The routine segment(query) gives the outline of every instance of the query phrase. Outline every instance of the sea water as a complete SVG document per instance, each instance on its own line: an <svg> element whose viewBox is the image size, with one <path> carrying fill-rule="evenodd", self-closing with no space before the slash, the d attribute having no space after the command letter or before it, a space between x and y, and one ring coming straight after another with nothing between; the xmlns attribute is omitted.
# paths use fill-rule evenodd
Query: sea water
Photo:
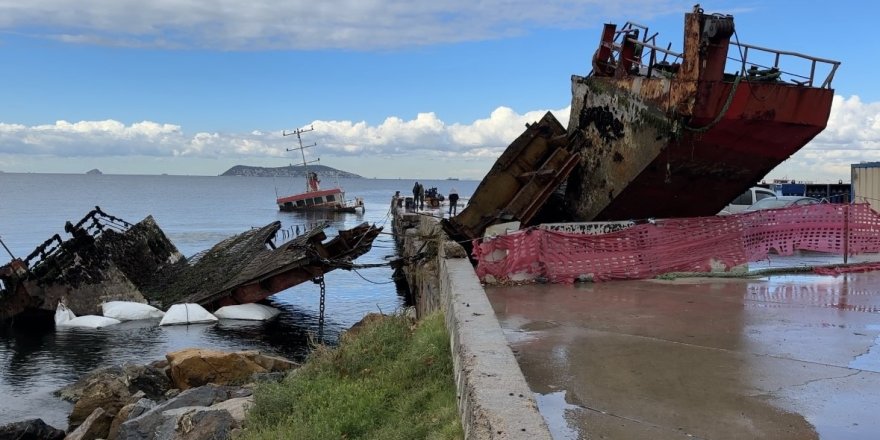
<svg viewBox="0 0 880 440"><path fill-rule="evenodd" d="M15 257L23 258L56 232L65 239L64 222L75 223L97 205L106 213L133 223L151 215L182 254L191 256L234 234L280 220L283 229L294 232L328 221L327 237L332 238L338 229L348 229L365 221L385 228L368 253L360 257L355 263L384 263L396 256L389 209L393 192L410 195L414 180L392 179L342 179L337 183L345 189L348 198L363 197L366 207L364 214L279 213L275 201L276 196L304 191L305 179L220 176L151 176L0 173L0 237ZM52 393L97 367L127 363L146 363L164 358L166 352L192 347L228 350L253 349L298 360L304 359L313 341L320 339L333 345L339 334L370 312L392 313L404 306L404 297L392 281L392 271L388 266L354 271L335 270L325 275L326 303L323 332L319 334L320 287L309 281L270 297L271 304L283 311L278 318L265 324L223 320L219 324L159 327L156 322L130 322L102 329L21 330L5 328L0 331L0 407L0 425L35 417L64 430L71 404L60 400ZM479 182L472 181L420 180L426 188L436 187L442 195L454 186L462 197L469 197ZM0 247L0 265L10 260L5 250Z"/></svg>

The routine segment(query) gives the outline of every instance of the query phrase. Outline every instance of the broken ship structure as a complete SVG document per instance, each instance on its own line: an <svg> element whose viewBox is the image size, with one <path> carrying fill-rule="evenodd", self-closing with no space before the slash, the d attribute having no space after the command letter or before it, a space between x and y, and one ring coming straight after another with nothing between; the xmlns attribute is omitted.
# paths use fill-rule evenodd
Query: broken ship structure
<svg viewBox="0 0 880 440"><path fill-rule="evenodd" d="M225 239L210 249L187 259L180 254L151 216L134 225L105 213L98 206L76 224L67 223L65 230L71 237L64 240L57 234L39 246L27 258L14 260L0 267L0 322L50 319L59 302L63 302L77 315L100 314L100 304L112 300L147 302L162 308L178 303L198 303L212 310L224 305L256 302L303 282L322 279L325 273L336 268L350 268L354 259L367 252L382 229L365 223L348 230L339 231L337 236L327 242L323 227L315 228L277 246L274 240L282 225L277 221Z"/></svg>
<svg viewBox="0 0 880 440"><path fill-rule="evenodd" d="M683 53L659 46L647 27L630 22L618 29L616 24L605 24L588 77L572 76L572 101L567 130L548 112L540 121L528 125L524 133L507 148L473 194L467 207L457 216L444 222L444 229L458 239L479 239L488 225L518 220L523 227L548 222L635 220L715 215L729 202L818 135L826 127L834 93L830 85L840 62L730 40L736 36L733 16L706 13L697 5L691 13L685 14ZM803 67L805 72L793 73L783 69L784 62ZM731 65L735 73L724 72Z"/></svg>

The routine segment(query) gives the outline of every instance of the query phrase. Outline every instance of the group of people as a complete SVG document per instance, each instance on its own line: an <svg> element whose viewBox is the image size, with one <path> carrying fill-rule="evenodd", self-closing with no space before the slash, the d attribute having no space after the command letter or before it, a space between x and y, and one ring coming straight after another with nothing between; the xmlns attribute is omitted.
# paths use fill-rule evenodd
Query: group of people
<svg viewBox="0 0 880 440"><path fill-rule="evenodd" d="M423 185L417 181L416 181L413 188L413 194L414 206L418 206L418 209L423 210L425 206L425 189ZM459 196L455 188L451 188L448 195L449 204L449 215L452 216L457 214L457 203L459 199Z"/></svg>

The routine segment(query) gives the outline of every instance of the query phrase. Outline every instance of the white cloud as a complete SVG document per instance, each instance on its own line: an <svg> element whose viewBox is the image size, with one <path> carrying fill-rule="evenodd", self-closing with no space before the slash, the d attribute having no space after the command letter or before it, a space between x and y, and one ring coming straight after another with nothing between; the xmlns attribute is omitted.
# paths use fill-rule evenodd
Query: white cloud
<svg viewBox="0 0 880 440"><path fill-rule="evenodd" d="M254 130L246 133L203 132L188 134L178 125L145 121L127 125L116 120L70 122L61 120L53 124L30 126L0 122L0 155L25 157L38 155L65 158L83 158L141 156L161 158L184 157L191 159L236 159L242 163L277 158L280 164L297 161L286 149L294 146L295 138L283 136L281 131ZM391 116L378 125L349 121L314 121L311 125L315 130L304 135L305 144L317 143L317 150L308 150L308 156L361 158L365 156L395 158L414 156L489 162L497 158L512 141L523 132L526 123L539 120L547 110L532 111L521 114L508 107L498 107L485 118L467 124L443 122L435 113L421 113L410 119ZM827 129L804 148L771 172L768 178L789 178L822 182L848 180L851 164L866 161L880 161L880 102L867 103L854 96L847 98L835 96ZM563 126L567 126L570 108L552 110Z"/></svg>
<svg viewBox="0 0 880 440"><path fill-rule="evenodd" d="M834 97L827 128L802 149L770 173L769 178L784 178L822 182L831 182L839 180L849 181L851 164L870 161L880 161L880 102L864 103L857 95L847 98L838 95Z"/></svg>
<svg viewBox="0 0 880 440"><path fill-rule="evenodd" d="M287 149L294 146L295 138L283 136L283 132L254 130L247 133L215 133L201 132L188 135L177 125L144 121L129 125L113 120L76 122L58 121L53 124L30 126L0 123L0 154L19 155L49 155L59 157L146 156L161 157L226 158L252 158L291 157ZM421 113L409 120L393 116L374 127L362 121L314 121L311 125L315 130L304 135L306 144L317 142L321 156L359 156L365 154L393 157L416 153L439 157L491 158L496 156L524 130L524 123L538 121L545 111L534 111L521 115L506 107L498 107L488 118L475 121L471 124L446 124L433 113ZM554 112L563 123L567 122L569 110L565 108Z"/></svg>
<svg viewBox="0 0 880 440"><path fill-rule="evenodd" d="M0 29L45 36L69 43L112 45L131 47L149 46L170 48L187 47L230 49L311 49L334 48L356 49L387 48L490 39L521 34L540 27L575 28L604 21L609 17L624 12L635 21L666 13L687 11L690 4L679 0L627 0L615 2L596 0L550 0L539 3L522 0L447 0L442 2L419 0L330 0L317 2L302 0L275 1L269 0L158 0L145 2L132 0L80 0L74 5L67 0L0 0Z"/></svg>

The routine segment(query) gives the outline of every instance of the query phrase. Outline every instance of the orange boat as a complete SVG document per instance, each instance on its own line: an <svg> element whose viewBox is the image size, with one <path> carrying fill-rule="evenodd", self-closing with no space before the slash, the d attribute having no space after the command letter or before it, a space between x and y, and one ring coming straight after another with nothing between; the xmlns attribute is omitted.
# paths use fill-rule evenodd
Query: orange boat
<svg viewBox="0 0 880 440"><path fill-rule="evenodd" d="M328 189L321 189L319 177L315 171L308 171L307 164L316 162L320 160L307 161L304 154L305 149L316 145L303 146L301 134L313 130L313 128L307 129L298 129L291 133L284 133L284 136L291 135L296 135L298 140L298 148L288 149L287 151L299 150L302 155L303 167L306 171L306 192L275 198L280 211L317 211L346 212L351 213L364 211L365 207L362 198L357 197L352 201L347 200L343 189L338 186Z"/></svg>

